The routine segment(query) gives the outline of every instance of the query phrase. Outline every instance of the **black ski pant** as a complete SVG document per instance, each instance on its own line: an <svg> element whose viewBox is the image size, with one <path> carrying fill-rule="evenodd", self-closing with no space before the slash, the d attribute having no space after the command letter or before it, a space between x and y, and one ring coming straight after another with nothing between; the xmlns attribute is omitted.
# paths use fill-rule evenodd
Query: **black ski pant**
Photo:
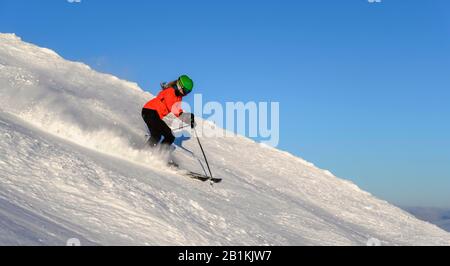
<svg viewBox="0 0 450 266"><path fill-rule="evenodd" d="M156 147L160 142L162 137L165 137L161 144L169 146L172 145L175 140L175 138L169 126L160 118L159 114L155 110L143 108L142 113L142 117L146 124L150 132L151 136L148 144L152 147Z"/></svg>

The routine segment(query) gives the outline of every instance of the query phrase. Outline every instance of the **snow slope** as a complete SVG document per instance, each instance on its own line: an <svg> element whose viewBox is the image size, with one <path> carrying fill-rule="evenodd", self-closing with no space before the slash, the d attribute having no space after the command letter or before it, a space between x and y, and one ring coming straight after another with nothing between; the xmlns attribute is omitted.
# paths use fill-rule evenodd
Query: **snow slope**
<svg viewBox="0 0 450 266"><path fill-rule="evenodd" d="M355 185L288 153L264 146L240 136L203 139L215 175L225 178L223 183L215 186L188 179L181 174L164 166L164 160L142 149L145 126L140 117L141 106L153 96L140 89L136 84L120 80L110 75L97 73L84 64L66 61L52 51L26 43L11 34L0 34L0 245L64 245L69 238L78 238L83 245L365 245L369 238L378 238L383 245L450 245L450 234L362 191ZM199 167L199 162L187 152L178 149L174 155L188 167ZM200 155L196 142L191 139L183 142L183 147ZM199 125L211 133L222 130L203 120Z"/></svg>

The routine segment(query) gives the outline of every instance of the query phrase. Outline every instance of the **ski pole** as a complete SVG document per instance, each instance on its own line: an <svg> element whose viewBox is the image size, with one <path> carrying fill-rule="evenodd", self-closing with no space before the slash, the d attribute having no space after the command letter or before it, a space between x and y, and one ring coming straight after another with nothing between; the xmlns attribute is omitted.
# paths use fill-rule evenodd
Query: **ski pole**
<svg viewBox="0 0 450 266"><path fill-rule="evenodd" d="M172 130L175 131L180 130L191 126L189 125L184 125L186 126L182 126L178 128Z"/></svg>
<svg viewBox="0 0 450 266"><path fill-rule="evenodd" d="M193 127L196 138L203 154L205 161L207 165L208 170L210 175L210 178L212 181L213 177L208 161L203 148L199 138L195 127Z"/></svg>

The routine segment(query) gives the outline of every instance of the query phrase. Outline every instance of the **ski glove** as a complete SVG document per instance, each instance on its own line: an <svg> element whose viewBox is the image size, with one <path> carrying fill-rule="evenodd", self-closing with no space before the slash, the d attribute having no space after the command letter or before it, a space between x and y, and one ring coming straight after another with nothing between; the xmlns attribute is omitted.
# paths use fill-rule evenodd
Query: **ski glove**
<svg viewBox="0 0 450 266"><path fill-rule="evenodd" d="M182 122L191 126L191 128L195 128L196 127L195 118L194 114L190 113L182 113L179 118Z"/></svg>
<svg viewBox="0 0 450 266"><path fill-rule="evenodd" d="M195 116L192 112L191 114L191 127L192 129L196 127Z"/></svg>

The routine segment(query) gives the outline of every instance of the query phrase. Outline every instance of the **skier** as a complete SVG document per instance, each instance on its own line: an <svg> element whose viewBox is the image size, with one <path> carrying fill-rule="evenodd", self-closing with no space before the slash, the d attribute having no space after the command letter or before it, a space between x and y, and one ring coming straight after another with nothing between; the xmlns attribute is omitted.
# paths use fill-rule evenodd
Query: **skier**
<svg viewBox="0 0 450 266"><path fill-rule="evenodd" d="M161 148L168 150L175 140L175 138L170 128L163 120L169 113L173 113L177 117L183 122L191 126L192 128L195 127L195 118L193 114L184 112L181 108L181 104L182 98L192 92L194 85L193 80L186 75L183 75L175 81L161 84L162 90L158 95L144 106L142 112L142 117L146 124L150 132L150 137L148 144L153 148L161 144ZM163 141L161 142L162 137L164 137Z"/></svg>

